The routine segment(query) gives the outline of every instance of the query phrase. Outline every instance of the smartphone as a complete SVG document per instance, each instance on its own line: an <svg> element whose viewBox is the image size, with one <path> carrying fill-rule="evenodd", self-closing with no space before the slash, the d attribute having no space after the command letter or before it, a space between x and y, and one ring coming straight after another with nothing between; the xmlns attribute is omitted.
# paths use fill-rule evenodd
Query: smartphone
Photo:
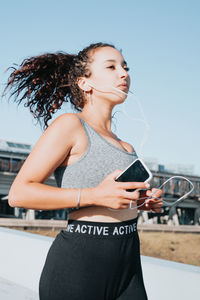
<svg viewBox="0 0 200 300"><path fill-rule="evenodd" d="M151 172L142 160L138 158L125 169L115 180L119 182L147 182L151 180L152 178L152 174ZM137 189L135 189L130 189L126 191L133 191Z"/></svg>

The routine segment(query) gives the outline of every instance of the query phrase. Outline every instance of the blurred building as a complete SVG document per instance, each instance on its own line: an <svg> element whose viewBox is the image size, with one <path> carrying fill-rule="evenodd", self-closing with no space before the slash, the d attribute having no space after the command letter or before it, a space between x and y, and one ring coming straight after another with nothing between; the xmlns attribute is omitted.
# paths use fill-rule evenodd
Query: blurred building
<svg viewBox="0 0 200 300"><path fill-rule="evenodd" d="M30 144L16 142L4 140L0 139L0 217L23 218L33 219L38 218L62 218L66 216L65 210L59 211L61 210L47 211L36 211L19 208L13 208L8 205L8 195L10 187L20 169L27 157L31 151L32 147ZM44 183L52 186L56 186L55 180L53 175Z"/></svg>
<svg viewBox="0 0 200 300"><path fill-rule="evenodd" d="M160 164L156 158L147 157L143 158L144 162L146 163L150 170L155 171L165 172L172 173L188 175L194 175L195 171L194 170L195 168L193 164L177 164L173 163L167 164Z"/></svg>

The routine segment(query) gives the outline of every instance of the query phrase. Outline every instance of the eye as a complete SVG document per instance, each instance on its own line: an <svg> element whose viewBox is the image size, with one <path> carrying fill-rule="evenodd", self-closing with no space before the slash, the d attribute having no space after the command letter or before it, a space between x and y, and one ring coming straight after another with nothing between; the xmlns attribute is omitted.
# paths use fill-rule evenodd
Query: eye
<svg viewBox="0 0 200 300"><path fill-rule="evenodd" d="M127 72L131 69L125 65L124 68Z"/></svg>
<svg viewBox="0 0 200 300"><path fill-rule="evenodd" d="M106 68L113 69L114 71L115 67L114 65L111 65Z"/></svg>

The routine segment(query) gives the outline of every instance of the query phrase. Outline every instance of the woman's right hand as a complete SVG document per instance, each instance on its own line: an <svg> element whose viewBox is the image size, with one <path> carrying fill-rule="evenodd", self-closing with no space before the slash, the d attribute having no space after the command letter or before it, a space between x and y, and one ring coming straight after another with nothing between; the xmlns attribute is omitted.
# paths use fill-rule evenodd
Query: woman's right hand
<svg viewBox="0 0 200 300"><path fill-rule="evenodd" d="M92 190L94 190L95 202L93 205L106 207L114 209L125 209L129 208L132 199L133 203L134 205L136 201L140 196L139 191L127 191L127 189L144 189L149 188L150 185L148 183L140 182L118 182L114 180L122 173L122 172L123 171L118 169L106 176L104 180L97 186Z"/></svg>

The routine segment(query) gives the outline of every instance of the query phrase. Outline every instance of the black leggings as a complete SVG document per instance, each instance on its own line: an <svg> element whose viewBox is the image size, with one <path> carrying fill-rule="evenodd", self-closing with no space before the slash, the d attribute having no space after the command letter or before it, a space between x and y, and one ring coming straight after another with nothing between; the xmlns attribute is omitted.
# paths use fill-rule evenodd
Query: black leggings
<svg viewBox="0 0 200 300"><path fill-rule="evenodd" d="M62 231L58 234L49 250L41 276L39 286L40 300L147 300L147 297L144 285L141 267L139 241L137 229L137 219L128 220L128 221L112 223L81 221L69 220L67 229Z"/></svg>

